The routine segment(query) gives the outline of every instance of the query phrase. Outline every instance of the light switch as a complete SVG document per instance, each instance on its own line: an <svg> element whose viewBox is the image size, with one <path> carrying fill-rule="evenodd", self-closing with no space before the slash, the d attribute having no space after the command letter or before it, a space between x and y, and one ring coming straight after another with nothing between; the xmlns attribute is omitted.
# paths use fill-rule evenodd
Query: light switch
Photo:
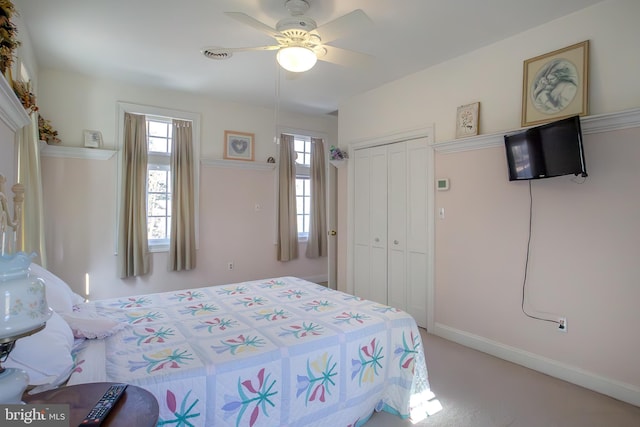
<svg viewBox="0 0 640 427"><path fill-rule="evenodd" d="M445 219L445 208L441 207L439 210L439 217L441 220Z"/></svg>

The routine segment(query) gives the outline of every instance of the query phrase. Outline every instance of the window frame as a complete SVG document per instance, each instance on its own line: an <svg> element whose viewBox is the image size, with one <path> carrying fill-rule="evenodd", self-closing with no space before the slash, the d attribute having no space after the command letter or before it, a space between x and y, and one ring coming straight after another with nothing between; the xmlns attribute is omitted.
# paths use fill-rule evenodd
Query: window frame
<svg viewBox="0 0 640 427"><path fill-rule="evenodd" d="M311 145L313 139L321 139L324 145L325 151L326 170L325 171L327 178L327 184L329 181L329 171L330 169L328 161L328 149L330 138L328 134L321 132L297 128L282 126L277 126L277 134L280 135L285 134L293 136L295 141L295 137L308 138ZM310 165L306 167L300 166L296 164L296 179L300 172L306 172L306 175L310 178ZM277 229L278 231L277 214L276 216L276 221L274 229L274 242L278 241ZM301 238L300 233L298 233L298 239L299 243L306 243L308 240L308 236ZM276 196L277 194L278 185L277 183L278 179L276 174L275 186Z"/></svg>
<svg viewBox="0 0 640 427"><path fill-rule="evenodd" d="M194 157L193 161L195 186L194 191L195 197L194 204L196 231L195 229L196 249L199 249L199 215L200 149L200 131L201 121L200 114L170 109L135 104L122 102L118 102L118 129L116 146L118 159L117 160L117 171L116 188L117 199L116 204L115 253L118 254L118 239L117 235L119 228L119 216L122 193L121 185L122 163L122 152L124 132L124 117L125 113L145 115L147 119L166 119L170 120L175 119L184 120L192 122L193 137L192 140ZM169 239L155 242L149 241L148 248L149 252L169 252ZM166 164L170 169L170 153L162 154L158 152L149 152L149 159L156 158L153 162L149 161L149 165L162 163L157 161L163 158L166 159Z"/></svg>
<svg viewBox="0 0 640 427"><path fill-rule="evenodd" d="M297 189L297 180L306 180L309 188L309 194L307 194L299 195L296 190L296 203L298 203L298 198L303 197L303 206L308 206L310 208L311 195L310 180L310 162L312 137L308 135L296 134L289 134L294 137L294 151L297 153L303 153L303 156L308 156L309 160L309 164L301 163L296 162L296 189ZM298 230L298 242L304 242L308 241L308 232ZM304 141L304 151L302 152L295 150L295 140L301 141L300 140ZM309 223L311 213L309 208L309 213L302 213L303 218L303 222ZM301 214L297 210L296 220L299 225L298 218ZM308 147L309 151L305 151Z"/></svg>
<svg viewBox="0 0 640 427"><path fill-rule="evenodd" d="M148 159L147 176L153 170L171 171L171 157L169 141L173 139L173 134L170 139L166 137L167 151L154 151L148 150ZM167 239L154 239L148 238L148 246L150 251L155 252L168 251L170 242L170 224L164 224L167 228ZM150 136L149 131L149 122L164 123L167 127L167 134L170 134L169 128L172 124L173 117L165 117L150 115L146 115L147 133L148 140ZM149 205L147 204L147 220L149 221L150 218ZM147 203L149 200L149 187L147 187ZM171 193L171 198L173 197Z"/></svg>

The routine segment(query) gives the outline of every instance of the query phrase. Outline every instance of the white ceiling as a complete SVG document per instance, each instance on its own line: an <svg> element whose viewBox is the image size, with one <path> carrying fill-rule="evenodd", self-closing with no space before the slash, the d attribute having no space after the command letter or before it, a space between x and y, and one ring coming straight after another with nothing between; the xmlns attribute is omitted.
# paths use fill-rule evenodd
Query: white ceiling
<svg viewBox="0 0 640 427"><path fill-rule="evenodd" d="M274 51L239 52L226 61L211 60L199 53L204 46L241 47L274 44L272 38L227 16L222 12L242 12L272 27L289 13L284 7L285 0L13 0L29 32L39 67L73 71L140 84L208 94L217 99L274 107L276 96L276 80L280 78L280 108L312 114L334 113L343 99L479 48L601 1L595 0L308 0L311 6L307 14L321 25L356 9L362 9L373 23L368 29L348 35L331 45L372 55L374 60L365 68L350 68L319 61L313 69L292 79L277 68Z"/></svg>

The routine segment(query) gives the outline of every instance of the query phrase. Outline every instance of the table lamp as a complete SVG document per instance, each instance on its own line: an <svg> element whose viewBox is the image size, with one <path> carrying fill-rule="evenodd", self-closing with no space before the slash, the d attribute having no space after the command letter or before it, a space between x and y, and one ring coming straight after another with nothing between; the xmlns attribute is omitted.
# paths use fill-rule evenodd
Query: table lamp
<svg viewBox="0 0 640 427"><path fill-rule="evenodd" d="M43 329L52 312L47 303L45 287L43 280L29 273L32 256L22 252L0 256L0 404L16 404L21 403L21 397L28 384L29 379L27 373L21 370L12 368L2 368L1 363L5 361L18 339L35 333Z"/></svg>

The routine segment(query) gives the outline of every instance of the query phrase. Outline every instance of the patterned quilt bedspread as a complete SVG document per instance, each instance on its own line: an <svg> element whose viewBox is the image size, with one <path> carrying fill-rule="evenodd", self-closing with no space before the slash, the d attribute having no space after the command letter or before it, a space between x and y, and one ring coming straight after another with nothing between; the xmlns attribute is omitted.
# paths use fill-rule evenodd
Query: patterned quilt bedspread
<svg viewBox="0 0 640 427"><path fill-rule="evenodd" d="M126 382L145 388L155 395L161 408L158 426L356 426L364 424L375 410L384 410L405 418L421 419L426 416L424 406L430 392L421 338L415 321L405 312L292 277L285 277L233 284L88 302L82 309L128 324L126 328L103 340L84 340L74 351L76 368L68 384L98 381Z"/></svg>

